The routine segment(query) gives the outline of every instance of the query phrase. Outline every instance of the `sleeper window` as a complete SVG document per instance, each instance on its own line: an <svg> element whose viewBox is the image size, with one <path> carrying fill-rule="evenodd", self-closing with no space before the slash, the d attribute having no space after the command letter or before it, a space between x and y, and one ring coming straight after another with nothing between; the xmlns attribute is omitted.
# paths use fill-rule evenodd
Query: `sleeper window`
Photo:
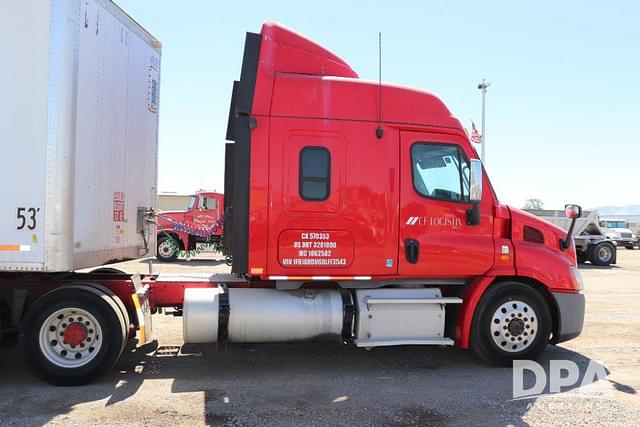
<svg viewBox="0 0 640 427"><path fill-rule="evenodd" d="M299 191L301 198L307 201L322 201L328 199L330 192L330 153L325 147L310 146L302 149L300 153L299 180Z"/></svg>

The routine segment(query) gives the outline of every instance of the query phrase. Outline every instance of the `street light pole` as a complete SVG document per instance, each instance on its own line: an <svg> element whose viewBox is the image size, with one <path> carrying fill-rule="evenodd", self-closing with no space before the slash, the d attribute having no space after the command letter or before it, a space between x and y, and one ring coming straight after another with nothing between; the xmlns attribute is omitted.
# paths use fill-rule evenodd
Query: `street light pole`
<svg viewBox="0 0 640 427"><path fill-rule="evenodd" d="M487 90L490 85L484 78L481 83L476 87L482 91L482 121L481 128L482 126L481 135L481 160L483 165L485 165L485 147L486 143L485 138L485 102L486 94Z"/></svg>

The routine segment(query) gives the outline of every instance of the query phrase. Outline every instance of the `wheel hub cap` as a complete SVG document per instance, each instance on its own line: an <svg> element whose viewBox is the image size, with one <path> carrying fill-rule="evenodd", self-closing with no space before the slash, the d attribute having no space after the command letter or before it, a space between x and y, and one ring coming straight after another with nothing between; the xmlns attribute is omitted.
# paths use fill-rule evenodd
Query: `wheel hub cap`
<svg viewBox="0 0 640 427"><path fill-rule="evenodd" d="M508 329L509 333L514 336L517 337L523 333L525 329L525 325L523 321L519 319L515 319L511 321L510 321L507 329Z"/></svg>
<svg viewBox="0 0 640 427"><path fill-rule="evenodd" d="M490 331L492 339L497 347L506 352L512 353L521 351L529 347L533 342L537 336L538 324L537 313L527 304L521 301L513 300L500 305L492 316Z"/></svg>
<svg viewBox="0 0 640 427"><path fill-rule="evenodd" d="M66 343L72 346L78 346L85 341L88 335L86 327L81 323L75 322L70 324L64 329L64 333L63 338Z"/></svg>

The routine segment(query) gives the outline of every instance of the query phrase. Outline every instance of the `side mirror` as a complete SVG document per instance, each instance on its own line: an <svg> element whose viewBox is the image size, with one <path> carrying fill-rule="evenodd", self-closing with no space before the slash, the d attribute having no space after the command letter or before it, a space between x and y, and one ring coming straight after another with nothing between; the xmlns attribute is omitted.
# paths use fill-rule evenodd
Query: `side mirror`
<svg viewBox="0 0 640 427"><path fill-rule="evenodd" d="M477 202L481 201L483 192L482 179L483 174L481 161L477 159L471 159L470 162L470 200L473 202Z"/></svg>
<svg viewBox="0 0 640 427"><path fill-rule="evenodd" d="M478 225L480 222L480 202L482 199L482 181L483 174L481 161L477 159L470 159L470 176L469 180L470 200L472 203L472 208L467 210L466 213L467 225L472 226Z"/></svg>
<svg viewBox="0 0 640 427"><path fill-rule="evenodd" d="M572 236L576 221L576 220L582 216L582 208L578 205L571 204L567 204L565 207L565 214L566 218L571 219L571 223L565 238L560 240L560 248L563 250L569 249L570 245Z"/></svg>
<svg viewBox="0 0 640 427"><path fill-rule="evenodd" d="M570 219L576 219L581 217L582 215L582 209L579 205L569 204L565 206L565 216Z"/></svg>

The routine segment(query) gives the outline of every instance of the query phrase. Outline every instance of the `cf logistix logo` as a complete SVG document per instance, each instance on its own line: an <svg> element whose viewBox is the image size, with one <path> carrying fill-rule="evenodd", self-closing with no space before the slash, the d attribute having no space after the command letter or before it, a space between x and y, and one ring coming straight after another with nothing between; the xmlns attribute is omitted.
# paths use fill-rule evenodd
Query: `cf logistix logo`
<svg viewBox="0 0 640 427"><path fill-rule="evenodd" d="M439 217L417 216L410 216L405 223L405 225L412 226L418 225L421 226L434 226L447 227L455 229L462 227L462 222L459 218L455 217Z"/></svg>

